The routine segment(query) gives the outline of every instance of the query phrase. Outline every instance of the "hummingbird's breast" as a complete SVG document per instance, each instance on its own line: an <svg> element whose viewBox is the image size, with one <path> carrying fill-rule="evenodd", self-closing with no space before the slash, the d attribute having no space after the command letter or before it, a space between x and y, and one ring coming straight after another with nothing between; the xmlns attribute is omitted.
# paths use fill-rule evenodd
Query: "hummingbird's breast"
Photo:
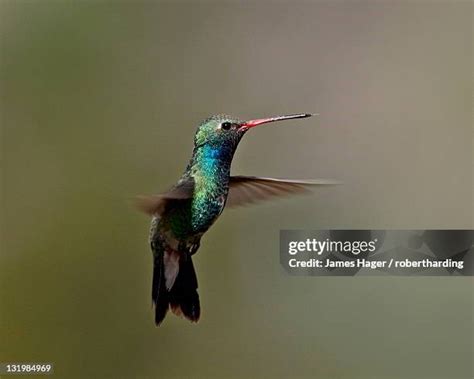
<svg viewBox="0 0 474 379"><path fill-rule="evenodd" d="M203 233L215 222L222 212L224 208L228 193L228 179L223 182L216 183L216 182L202 177L195 178L196 187L191 206L191 223L194 233Z"/></svg>
<svg viewBox="0 0 474 379"><path fill-rule="evenodd" d="M168 210L158 229L162 231L166 230L169 235L170 240L174 239L182 241L190 239L200 236L214 223L222 212L226 202L229 189L229 183L231 156L224 150L211 146L207 146L195 151L191 160L182 178L188 180L192 177L194 185L192 198L179 203L174 207Z"/></svg>
<svg viewBox="0 0 474 379"><path fill-rule="evenodd" d="M221 147L216 147L210 146L201 150L194 158L194 163L191 168L190 173L194 180L194 192L191 207L191 223L194 232L201 233L206 231L216 220L223 211L227 198L229 187L230 168L232 159L232 155L227 151Z"/></svg>

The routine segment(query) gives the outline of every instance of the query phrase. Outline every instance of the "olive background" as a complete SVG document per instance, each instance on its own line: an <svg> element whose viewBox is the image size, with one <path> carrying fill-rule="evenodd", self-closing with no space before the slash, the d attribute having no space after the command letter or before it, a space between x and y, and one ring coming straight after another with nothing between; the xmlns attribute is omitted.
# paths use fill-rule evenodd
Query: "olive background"
<svg viewBox="0 0 474 379"><path fill-rule="evenodd" d="M473 378L473 277L290 277L279 265L279 229L473 229L473 118L472 3L468 1L329 1L187 2L29 1L1 0L0 5L1 157L0 362L52 362L57 378ZM133 209L133 196L166 190L181 174L190 156L196 124L213 113L228 113L245 119L299 112L319 112L321 116L260 127L248 132L236 154L232 170L236 174L299 178L326 178L344 181L344 185L316 190L313 194L225 212L205 236L195 260L203 315L197 325L170 315L159 329L154 326L150 295L152 261L147 240L149 218Z"/></svg>

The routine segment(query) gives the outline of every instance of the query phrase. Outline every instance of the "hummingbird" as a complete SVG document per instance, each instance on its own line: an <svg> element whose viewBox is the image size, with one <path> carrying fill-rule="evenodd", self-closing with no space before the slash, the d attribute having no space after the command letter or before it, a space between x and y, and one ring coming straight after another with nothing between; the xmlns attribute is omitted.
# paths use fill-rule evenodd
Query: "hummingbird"
<svg viewBox="0 0 474 379"><path fill-rule="evenodd" d="M155 313L155 324L160 326L170 308L174 314L195 322L199 320L201 311L196 274L191 257L199 250L201 237L220 216L225 207L235 207L249 204L275 197L296 193L306 192L312 186L336 184L336 182L325 180L292 180L250 176L230 176L231 165L237 146L248 130L260 125L286 120L307 118L313 115L306 113L302 113L244 121L227 115L213 115L200 123L195 134L192 156L182 176L170 190L161 194L138 197L137 207L152 217L149 240L153 256L152 300Z"/></svg>

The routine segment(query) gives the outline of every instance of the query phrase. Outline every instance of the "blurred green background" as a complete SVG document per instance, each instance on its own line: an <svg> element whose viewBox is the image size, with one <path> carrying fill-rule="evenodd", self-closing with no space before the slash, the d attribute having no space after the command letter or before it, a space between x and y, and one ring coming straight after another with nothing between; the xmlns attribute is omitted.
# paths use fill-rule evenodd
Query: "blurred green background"
<svg viewBox="0 0 474 379"><path fill-rule="evenodd" d="M472 3L468 1L318 2L89 2L1 0L1 217L0 292L1 298L0 361L45 361L54 363L56 378L473 378L473 278L321 277L288 277L279 266L279 229L356 228L396 229L473 228ZM226 212L204 238L196 260L203 313L198 325L170 316L160 328L154 326L150 295L152 260L147 241L149 219L132 208L130 200L136 195L153 193L167 188L178 178L190 157L194 130L201 118L223 112L247 118L298 112L320 112L320 117L259 128L246 135L234 159L234 174L340 179L346 183L342 187L319 190L315 195Z"/></svg>

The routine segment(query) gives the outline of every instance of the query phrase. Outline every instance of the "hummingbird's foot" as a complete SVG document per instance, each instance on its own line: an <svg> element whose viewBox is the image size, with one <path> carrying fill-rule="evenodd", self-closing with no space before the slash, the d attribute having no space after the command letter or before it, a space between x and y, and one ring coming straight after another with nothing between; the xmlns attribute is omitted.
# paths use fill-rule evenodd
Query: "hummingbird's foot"
<svg viewBox="0 0 474 379"><path fill-rule="evenodd" d="M199 248L200 247L200 243L199 239L196 243L192 244L189 250L189 253L191 256L195 254Z"/></svg>

